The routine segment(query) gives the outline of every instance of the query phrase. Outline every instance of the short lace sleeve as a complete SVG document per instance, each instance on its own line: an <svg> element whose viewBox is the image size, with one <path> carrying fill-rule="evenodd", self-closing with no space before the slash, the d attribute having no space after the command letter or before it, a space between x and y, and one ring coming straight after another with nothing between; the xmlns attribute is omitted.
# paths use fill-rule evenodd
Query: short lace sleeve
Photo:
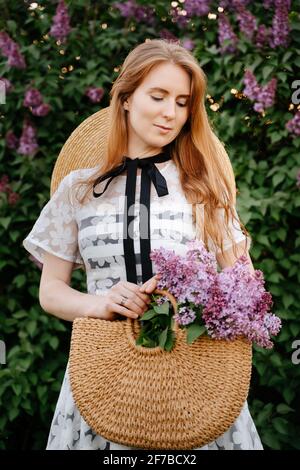
<svg viewBox="0 0 300 470"><path fill-rule="evenodd" d="M61 258L68 261L74 262L73 270L84 264L79 251L78 242L78 227L75 217L71 191L72 179L72 171L61 181L57 189L48 202L43 208L31 231L26 238L22 242L25 249L35 257L39 262L43 263L44 252L48 252Z"/></svg>
<svg viewBox="0 0 300 470"><path fill-rule="evenodd" d="M243 234L240 224L236 219L229 218L228 228L232 236L236 243L243 241L247 241L246 249L249 250L251 246L252 242L252 238ZM228 249L232 248L233 244L229 236L225 233L223 237L224 251L228 250ZM216 254L221 253L221 248L215 246L211 238L209 236L208 241L208 249ZM223 224L225 221L225 211L222 207L221 209L217 209L218 213L217 217L223 219L222 222ZM234 211L238 221L239 217L236 209L236 207Z"/></svg>

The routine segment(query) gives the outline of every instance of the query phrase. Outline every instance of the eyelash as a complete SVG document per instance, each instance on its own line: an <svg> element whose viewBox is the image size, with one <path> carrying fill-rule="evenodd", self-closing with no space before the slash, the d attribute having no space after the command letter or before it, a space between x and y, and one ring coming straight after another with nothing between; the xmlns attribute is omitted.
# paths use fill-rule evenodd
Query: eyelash
<svg viewBox="0 0 300 470"><path fill-rule="evenodd" d="M164 98L159 98L151 96L152 99L156 101L160 101ZM176 103L181 107L186 107L187 105L188 104L184 104Z"/></svg>

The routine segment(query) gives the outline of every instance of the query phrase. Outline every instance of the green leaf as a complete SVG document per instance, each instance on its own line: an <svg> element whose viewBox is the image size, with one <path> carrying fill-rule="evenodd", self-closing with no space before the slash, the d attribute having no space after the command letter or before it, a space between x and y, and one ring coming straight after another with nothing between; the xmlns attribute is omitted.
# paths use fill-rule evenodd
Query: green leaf
<svg viewBox="0 0 300 470"><path fill-rule="evenodd" d="M141 316L141 320L149 320L156 316L157 314L157 312L153 309L151 309L147 311Z"/></svg>
<svg viewBox="0 0 300 470"><path fill-rule="evenodd" d="M163 304L159 305L154 305L154 307L153 307L156 313L163 314L168 314L169 312L170 305L169 302L164 302Z"/></svg>
<svg viewBox="0 0 300 470"><path fill-rule="evenodd" d="M288 435L289 433L289 424L287 420L283 418L278 417L278 418L273 419L273 425L276 430L281 434Z"/></svg>
<svg viewBox="0 0 300 470"><path fill-rule="evenodd" d="M18 416L19 412L18 408L9 408L8 411L8 415L9 421L12 421Z"/></svg>
<svg viewBox="0 0 300 470"><path fill-rule="evenodd" d="M12 384L12 389L13 387L14 392L17 396L21 394L22 388L23 387L19 384Z"/></svg>
<svg viewBox="0 0 300 470"><path fill-rule="evenodd" d="M269 65L268 65L264 67L263 66L262 73L264 79L265 81L274 70L274 67Z"/></svg>
<svg viewBox="0 0 300 470"><path fill-rule="evenodd" d="M26 325L26 329L32 338L32 335L33 337L35 333L37 328L37 322L34 320L30 320Z"/></svg>
<svg viewBox="0 0 300 470"><path fill-rule="evenodd" d="M287 309L292 305L294 300L294 296L288 293L284 293L282 299L284 307Z"/></svg>
<svg viewBox="0 0 300 470"><path fill-rule="evenodd" d="M167 351L171 351L173 349L175 342L175 334L172 328L170 328L168 329L167 340L165 344L165 350Z"/></svg>
<svg viewBox="0 0 300 470"><path fill-rule="evenodd" d="M1 225L6 229L7 229L12 219L11 217L0 217L0 225Z"/></svg>
<svg viewBox="0 0 300 470"><path fill-rule="evenodd" d="M52 349L56 350L59 344L59 341L57 337L52 337L49 342L49 343L52 348Z"/></svg>
<svg viewBox="0 0 300 470"><path fill-rule="evenodd" d="M284 173L278 173L274 175L272 179L273 187L277 186L277 185L283 181L286 177Z"/></svg>
<svg viewBox="0 0 300 470"><path fill-rule="evenodd" d="M206 332L206 328L204 325L200 325L196 323L192 323L191 325L187 326L187 343L190 344L203 334Z"/></svg>
<svg viewBox="0 0 300 470"><path fill-rule="evenodd" d="M276 408L277 412L281 414L286 414L292 411L294 411L294 409L287 405L288 404L283 403L279 404Z"/></svg>
<svg viewBox="0 0 300 470"><path fill-rule="evenodd" d="M167 336L169 327L168 327L164 330L163 330L159 336L159 346L163 349L164 349L166 341L167 341Z"/></svg>
<svg viewBox="0 0 300 470"><path fill-rule="evenodd" d="M14 284L19 288L21 288L24 284L25 286L26 280L26 276L23 274L19 274L21 275L18 275L14 278L13 283Z"/></svg>
<svg viewBox="0 0 300 470"><path fill-rule="evenodd" d="M295 391L291 388L285 388L283 391L283 396L286 402L289 404L294 400L295 396Z"/></svg>

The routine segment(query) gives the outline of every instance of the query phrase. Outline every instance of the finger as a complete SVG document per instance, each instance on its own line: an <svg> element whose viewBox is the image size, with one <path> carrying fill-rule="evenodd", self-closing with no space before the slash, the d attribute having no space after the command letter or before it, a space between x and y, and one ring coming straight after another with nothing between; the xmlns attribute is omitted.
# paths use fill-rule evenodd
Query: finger
<svg viewBox="0 0 300 470"><path fill-rule="evenodd" d="M152 278L149 280L140 288L142 292L149 293L147 294L151 293L156 289L158 281L156 278Z"/></svg>
<svg viewBox="0 0 300 470"><path fill-rule="evenodd" d="M125 305L120 305L120 303L122 299L122 297L118 295L114 295L112 296L111 297L111 301L110 310L113 312L118 313L124 316L131 318L137 318L141 315L136 310L137 307L134 309L131 308L131 301L127 300L126 299Z"/></svg>
<svg viewBox="0 0 300 470"><path fill-rule="evenodd" d="M144 311L148 309L148 301L147 303L146 299L141 298L135 291L132 291L125 288L121 288L119 292L120 292L121 295L128 298L128 302L130 301L134 303L139 308L143 310Z"/></svg>
<svg viewBox="0 0 300 470"><path fill-rule="evenodd" d="M140 287L138 285L128 282L125 287L136 295L144 302L148 305L149 304L151 300L148 295L140 291ZM126 295L125 293L124 295Z"/></svg>
<svg viewBox="0 0 300 470"><path fill-rule="evenodd" d="M135 319L139 318L139 315L133 311L126 308L116 303L113 303L112 306L113 312L115 312L126 317Z"/></svg>

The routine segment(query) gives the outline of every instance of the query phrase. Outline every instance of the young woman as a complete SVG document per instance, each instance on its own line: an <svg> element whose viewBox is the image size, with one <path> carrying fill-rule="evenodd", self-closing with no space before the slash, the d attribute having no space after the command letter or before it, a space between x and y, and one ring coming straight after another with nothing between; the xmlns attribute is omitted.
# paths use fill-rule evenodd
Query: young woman
<svg viewBox="0 0 300 470"><path fill-rule="evenodd" d="M168 41L155 39L139 45L129 53L111 90L110 117L105 158L94 167L71 171L60 183L58 188L45 206L30 233L23 242L25 248L43 264L39 298L43 310L63 319L72 321L77 317L90 317L114 320L127 317L136 318L145 312L158 280L149 256L150 250L162 246L183 254L188 240L201 237L208 248L215 253L220 268L231 265L243 253L248 255L250 270L254 270L248 252L252 238L239 220L236 210L236 189L233 169L224 147L212 130L205 108L206 76L192 54L179 45ZM47 449L131 449L107 440L90 429L79 412L72 395L67 367L49 435ZM246 402L243 409L233 425L222 436L200 449L263 449ZM70 287L72 270L83 265L87 275L87 293L80 292Z"/></svg>

